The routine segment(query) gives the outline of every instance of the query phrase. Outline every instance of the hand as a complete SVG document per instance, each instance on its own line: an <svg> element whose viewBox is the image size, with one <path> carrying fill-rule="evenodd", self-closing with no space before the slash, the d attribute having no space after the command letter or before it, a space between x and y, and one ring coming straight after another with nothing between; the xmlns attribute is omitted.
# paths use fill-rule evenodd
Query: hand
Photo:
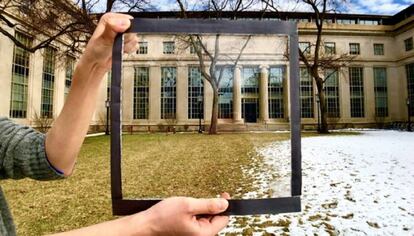
<svg viewBox="0 0 414 236"><path fill-rule="evenodd" d="M212 199L200 199L180 197L175 197L166 199L144 212L146 218L150 229L149 235L178 235L182 236L186 235L190 236L203 235L207 236L211 235L215 235L220 231L228 224L229 218L228 216L221 216L216 215L223 212L228 208L228 203L227 199L231 198L228 193L222 193L222 198ZM208 217L197 217L200 215L212 215Z"/></svg>
<svg viewBox="0 0 414 236"><path fill-rule="evenodd" d="M82 57L81 61L84 62L93 63L96 67L100 69L104 72L110 70L112 62L112 51L114 40L117 34L125 32L129 28L131 24L131 20L133 17L128 15L116 13L105 13L101 18L91 38L88 43L85 51ZM124 39L124 52L128 53L137 50L138 37L134 34L125 34Z"/></svg>

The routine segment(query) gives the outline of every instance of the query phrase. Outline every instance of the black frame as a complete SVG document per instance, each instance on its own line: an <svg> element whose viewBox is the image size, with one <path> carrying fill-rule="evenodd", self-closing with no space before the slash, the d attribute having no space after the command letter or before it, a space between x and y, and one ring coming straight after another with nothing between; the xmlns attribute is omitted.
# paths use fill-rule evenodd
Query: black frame
<svg viewBox="0 0 414 236"><path fill-rule="evenodd" d="M290 88L291 126L291 197L260 199L245 199L229 200L229 206L224 214L231 215L274 214L301 211L301 203L300 199L302 182L301 163L301 136L299 86L299 66L297 25L293 22L275 21L240 21L218 20L190 19L152 19L136 18L132 20L131 28L127 32L148 34L153 33L170 34L185 33L189 34L212 33L243 34L264 34L285 35L289 37ZM139 212L149 208L162 200L135 200L123 199L122 192L121 163L122 124L121 119L121 90L123 39L123 34L118 34L115 40L113 51L113 56L111 94L111 185L112 207L113 215L127 215Z"/></svg>

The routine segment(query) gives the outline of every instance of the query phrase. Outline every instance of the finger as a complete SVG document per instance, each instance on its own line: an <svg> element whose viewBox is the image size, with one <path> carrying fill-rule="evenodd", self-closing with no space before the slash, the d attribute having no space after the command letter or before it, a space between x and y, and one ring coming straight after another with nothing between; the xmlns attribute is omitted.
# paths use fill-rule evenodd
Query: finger
<svg viewBox="0 0 414 236"><path fill-rule="evenodd" d="M209 221L211 222L208 228L212 235L215 235L227 226L229 222L229 216L215 216Z"/></svg>
<svg viewBox="0 0 414 236"><path fill-rule="evenodd" d="M138 41L138 36L136 34L132 33L126 33L124 36L124 41L127 42L134 40Z"/></svg>
<svg viewBox="0 0 414 236"><path fill-rule="evenodd" d="M228 202L227 200L222 198L210 199L200 199L190 198L188 199L189 209L190 213L194 215L203 214L210 214L215 215L213 214L218 214L226 210L228 206Z"/></svg>
<svg viewBox="0 0 414 236"><path fill-rule="evenodd" d="M117 34L120 33L124 32L130 27L131 23L132 16L120 14L112 13L108 13L103 16L100 21L96 30L96 33L105 40L112 42Z"/></svg>
<svg viewBox="0 0 414 236"><path fill-rule="evenodd" d="M138 45L136 41L128 41L130 42L126 42L124 46L124 52L126 53L130 53L136 51L138 47L137 47Z"/></svg>
<svg viewBox="0 0 414 236"><path fill-rule="evenodd" d="M220 197L221 195L221 198L227 199L227 200L231 199L230 194L226 192L222 192L224 193L221 193Z"/></svg>

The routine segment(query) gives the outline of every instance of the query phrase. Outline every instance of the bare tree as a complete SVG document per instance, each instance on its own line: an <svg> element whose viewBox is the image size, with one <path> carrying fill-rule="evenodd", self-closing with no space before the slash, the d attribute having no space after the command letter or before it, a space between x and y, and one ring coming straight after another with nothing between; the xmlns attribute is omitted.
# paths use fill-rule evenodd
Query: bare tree
<svg viewBox="0 0 414 236"><path fill-rule="evenodd" d="M314 13L314 21L316 28L316 38L315 43L311 43L308 48L299 49L300 59L309 72L316 84L320 103L321 125L319 132L322 133L329 133L327 118L328 117L326 100L325 97L325 83L333 73L337 73L349 65L349 64L355 57L346 53L338 54L331 52L327 52L324 42L323 36L324 28L324 24L326 24L327 14L336 12L340 4L345 2L345 0L299 0L302 2L310 6ZM324 73L329 70L332 71L328 74Z"/></svg>
<svg viewBox="0 0 414 236"><path fill-rule="evenodd" d="M201 75L206 79L211 86L213 91L213 96L212 111L211 122L209 130L209 134L217 134L217 127L219 104L219 94L220 84L224 74L225 66L218 66L219 60L227 56L220 50L220 34L216 34L214 41L214 49L210 51L207 47L206 43L201 35L190 35L187 37L181 37L181 40L187 48L189 46L193 48L197 56L200 68ZM241 57L251 38L251 35L248 35L242 46L239 50L238 56L233 61L232 66L236 67ZM214 9L219 12L227 8L228 1L223 1L223 3L219 3L219 1L211 1ZM181 10L182 17L187 18L186 10L181 0L177 0ZM242 5L241 1L233 1L237 3L234 9L240 10L243 5Z"/></svg>
<svg viewBox="0 0 414 236"><path fill-rule="evenodd" d="M27 45L21 42L0 23L0 33L12 40L14 44L30 52L34 52L42 48L47 47L58 40L65 43L68 51L76 51L88 41L96 26L98 15L90 14L95 12L98 4L100 0L4 0L0 0L0 22L10 28L24 28L29 35L35 36L37 44L31 45ZM115 8L130 11L144 11L149 4L149 0L107 0L104 12L110 12ZM13 16L19 18L18 22L11 20Z"/></svg>

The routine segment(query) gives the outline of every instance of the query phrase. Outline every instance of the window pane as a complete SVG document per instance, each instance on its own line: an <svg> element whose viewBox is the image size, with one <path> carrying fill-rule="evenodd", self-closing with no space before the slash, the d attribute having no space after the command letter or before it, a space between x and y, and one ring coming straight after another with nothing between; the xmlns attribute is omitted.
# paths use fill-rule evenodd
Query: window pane
<svg viewBox="0 0 414 236"><path fill-rule="evenodd" d="M176 67L162 67L161 70L162 75L161 76L161 119L175 119L176 117Z"/></svg>
<svg viewBox="0 0 414 236"><path fill-rule="evenodd" d="M314 116L313 95L313 83L312 78L307 68L300 68L300 87L301 109L301 117L304 118L313 118Z"/></svg>
<svg viewBox="0 0 414 236"><path fill-rule="evenodd" d="M233 118L233 84L234 68L230 66L220 66L222 67L217 67L216 74L217 77L222 72L222 76L219 87L219 105L218 118L226 119L230 119Z"/></svg>
<svg viewBox="0 0 414 236"><path fill-rule="evenodd" d="M149 68L147 67L135 67L134 70L134 96L133 115L133 119L148 119L149 101Z"/></svg>
<svg viewBox="0 0 414 236"><path fill-rule="evenodd" d="M10 109L9 114L11 118L26 118L27 108L28 84L30 53L22 48L14 45L12 72L11 88ZM15 37L23 44L30 47L32 43L32 39L16 31Z"/></svg>
<svg viewBox="0 0 414 236"><path fill-rule="evenodd" d="M358 43L351 43L349 44L350 48L350 54L355 55L359 55L360 53L360 44Z"/></svg>
<svg viewBox="0 0 414 236"><path fill-rule="evenodd" d="M351 103L351 117L364 117L364 101L363 72L363 68L361 67L350 67L349 70L350 89Z"/></svg>
<svg viewBox="0 0 414 236"><path fill-rule="evenodd" d="M56 50L50 47L44 48L43 71L42 89L41 106L41 117L53 118L53 96L54 90L55 68L55 58Z"/></svg>
<svg viewBox="0 0 414 236"><path fill-rule="evenodd" d="M325 96L327 109L327 113L328 117L340 117L339 95L339 94L338 71L330 69L325 70L325 76L326 80L325 85Z"/></svg>
<svg viewBox="0 0 414 236"><path fill-rule="evenodd" d="M384 55L384 44L374 44L374 55Z"/></svg>
<svg viewBox="0 0 414 236"><path fill-rule="evenodd" d="M204 97L203 77L201 76L201 72L199 67L197 66L192 66L194 67L189 67L188 74L188 118L191 119L196 119L200 118L203 119L204 117L204 102L203 95ZM199 96L201 99L201 101L199 101Z"/></svg>
<svg viewBox="0 0 414 236"><path fill-rule="evenodd" d="M166 54L174 54L175 48L175 43L173 42L163 42L163 53Z"/></svg>
<svg viewBox="0 0 414 236"><path fill-rule="evenodd" d="M269 101L268 104L269 114L269 118L284 118L284 107L283 94L284 90L283 89L285 77L285 70L286 72L285 66L279 66L277 67L270 67L269 71L268 86Z"/></svg>

